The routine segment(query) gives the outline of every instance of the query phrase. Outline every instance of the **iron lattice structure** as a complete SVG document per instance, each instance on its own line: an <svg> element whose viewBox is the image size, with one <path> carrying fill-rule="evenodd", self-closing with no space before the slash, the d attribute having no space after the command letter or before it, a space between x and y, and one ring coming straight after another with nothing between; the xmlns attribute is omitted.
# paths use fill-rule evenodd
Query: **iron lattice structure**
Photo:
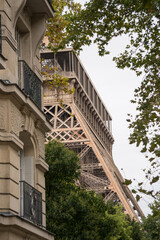
<svg viewBox="0 0 160 240"><path fill-rule="evenodd" d="M132 218L137 218L144 215L128 187L123 184L124 180L114 163L112 156L112 146L114 141L111 130L111 125L112 119L109 113L96 90L78 57L73 53L71 49L66 49L55 54L50 52L43 52L42 55L45 65L47 64L50 75L54 74L53 68L55 65L59 73L65 77L69 78L70 87L75 89L74 93L70 94L66 94L63 92L57 97L57 92L55 88L51 89L44 83L44 110L47 117L53 125L52 131L47 135L46 142L50 139L54 140L57 139L65 143L67 147L74 150L80 156L81 171L80 184L89 190L94 190L97 194L101 194L105 201L112 200L116 203L121 202L124 208L124 211ZM63 99L63 104L62 106L57 98ZM49 77L43 80L51 81Z"/></svg>

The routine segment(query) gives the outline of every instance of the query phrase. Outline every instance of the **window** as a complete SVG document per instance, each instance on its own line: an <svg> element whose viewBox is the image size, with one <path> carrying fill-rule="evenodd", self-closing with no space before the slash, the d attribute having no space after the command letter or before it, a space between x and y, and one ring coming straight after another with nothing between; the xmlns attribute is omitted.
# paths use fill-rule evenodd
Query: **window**
<svg viewBox="0 0 160 240"><path fill-rule="evenodd" d="M88 78L86 74L85 75L85 89L88 95Z"/></svg>
<svg viewBox="0 0 160 240"><path fill-rule="evenodd" d="M84 84L84 82L83 79L84 81L83 76L83 69L81 65L80 66L80 81L83 86Z"/></svg>
<svg viewBox="0 0 160 240"><path fill-rule="evenodd" d="M73 54L73 61L74 67L74 71L78 77L78 62L77 58L75 54Z"/></svg>
<svg viewBox="0 0 160 240"><path fill-rule="evenodd" d="M33 144L30 137L30 134L25 131L24 131L20 133L20 139L23 143L24 145L23 149L20 153L20 216L25 218L39 225L42 225L42 193L38 191L38 190L34 188L34 157L35 159L34 153L34 149Z"/></svg>
<svg viewBox="0 0 160 240"><path fill-rule="evenodd" d="M102 105L102 118L104 122L105 120L105 109L103 103Z"/></svg>
<svg viewBox="0 0 160 240"><path fill-rule="evenodd" d="M34 150L32 142L30 138L29 133L28 133L24 131L20 133L20 140L23 142L24 146L23 150L20 153L20 180L24 181L31 185L32 186L34 186Z"/></svg>
<svg viewBox="0 0 160 240"><path fill-rule="evenodd" d="M94 103L97 110L97 94L95 90L94 91Z"/></svg>
<svg viewBox="0 0 160 240"><path fill-rule="evenodd" d="M90 81L90 98L92 102L93 100L93 87Z"/></svg>
<svg viewBox="0 0 160 240"><path fill-rule="evenodd" d="M100 98L98 98L99 106L99 113L101 116L101 102Z"/></svg>

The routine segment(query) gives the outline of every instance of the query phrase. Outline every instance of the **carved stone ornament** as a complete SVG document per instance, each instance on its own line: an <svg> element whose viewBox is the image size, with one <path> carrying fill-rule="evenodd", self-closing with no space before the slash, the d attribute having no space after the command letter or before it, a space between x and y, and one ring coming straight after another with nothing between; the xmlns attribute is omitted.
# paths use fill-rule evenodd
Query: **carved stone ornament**
<svg viewBox="0 0 160 240"><path fill-rule="evenodd" d="M40 155L44 160L45 156L45 150L44 146L45 138L44 133L43 133L38 129L36 129L35 133L38 144L39 157Z"/></svg>
<svg viewBox="0 0 160 240"><path fill-rule="evenodd" d="M19 136L20 131L24 130L22 129L24 125L24 117L21 113L19 109L12 103L10 105L11 112L10 110L10 123L11 127L10 125L11 132L12 132L17 136Z"/></svg>

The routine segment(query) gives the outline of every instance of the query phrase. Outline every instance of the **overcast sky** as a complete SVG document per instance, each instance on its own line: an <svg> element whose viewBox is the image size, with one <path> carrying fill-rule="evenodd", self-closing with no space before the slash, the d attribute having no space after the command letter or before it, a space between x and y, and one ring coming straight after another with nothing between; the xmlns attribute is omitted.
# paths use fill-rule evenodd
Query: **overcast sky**
<svg viewBox="0 0 160 240"><path fill-rule="evenodd" d="M134 89L140 85L140 78L138 79L135 73L127 69L123 70L116 68L116 64L112 60L113 56L115 56L123 50L128 38L122 38L114 39L111 43L108 48L112 53L101 58L98 54L97 47L93 45L89 47L84 47L84 50L80 53L80 58L84 66L101 97L112 117L112 131L115 141L113 149L113 157L116 164L124 178L134 178L139 181L143 181L144 177L142 169L144 169L146 165L146 160L144 154L140 153L140 149L134 145L130 145L128 139L130 131L128 128L128 124L126 121L127 117L127 113L135 114L135 105L129 102L133 99ZM145 214L149 213L148 212L148 207L149 199L146 197L141 200L140 205Z"/></svg>

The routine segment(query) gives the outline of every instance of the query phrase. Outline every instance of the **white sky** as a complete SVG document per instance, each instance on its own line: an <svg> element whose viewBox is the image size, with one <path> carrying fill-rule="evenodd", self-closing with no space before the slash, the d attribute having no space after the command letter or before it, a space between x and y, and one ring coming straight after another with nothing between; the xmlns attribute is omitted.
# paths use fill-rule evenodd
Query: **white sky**
<svg viewBox="0 0 160 240"><path fill-rule="evenodd" d="M144 154L140 153L140 149L134 145L130 145L128 139L130 131L128 128L128 124L126 121L127 117L127 113L135 114L135 104L131 104L129 100L133 99L134 89L140 85L140 78L138 79L135 73L127 69L123 70L116 68L116 64L112 60L113 56L115 56L123 50L127 40L127 38L122 38L114 39L109 46L108 50L112 53L101 58L98 54L97 47L93 45L88 47L84 47L84 48L80 55L80 59L101 97L112 117L112 131L115 141L113 149L113 158L116 164L124 178L132 179L134 178L139 181L143 181L144 177L142 169L145 168L147 161L145 158ZM148 212L148 206L149 200L146 196L145 198L141 200L139 204L146 215ZM123 171L120 169L123 168Z"/></svg>

